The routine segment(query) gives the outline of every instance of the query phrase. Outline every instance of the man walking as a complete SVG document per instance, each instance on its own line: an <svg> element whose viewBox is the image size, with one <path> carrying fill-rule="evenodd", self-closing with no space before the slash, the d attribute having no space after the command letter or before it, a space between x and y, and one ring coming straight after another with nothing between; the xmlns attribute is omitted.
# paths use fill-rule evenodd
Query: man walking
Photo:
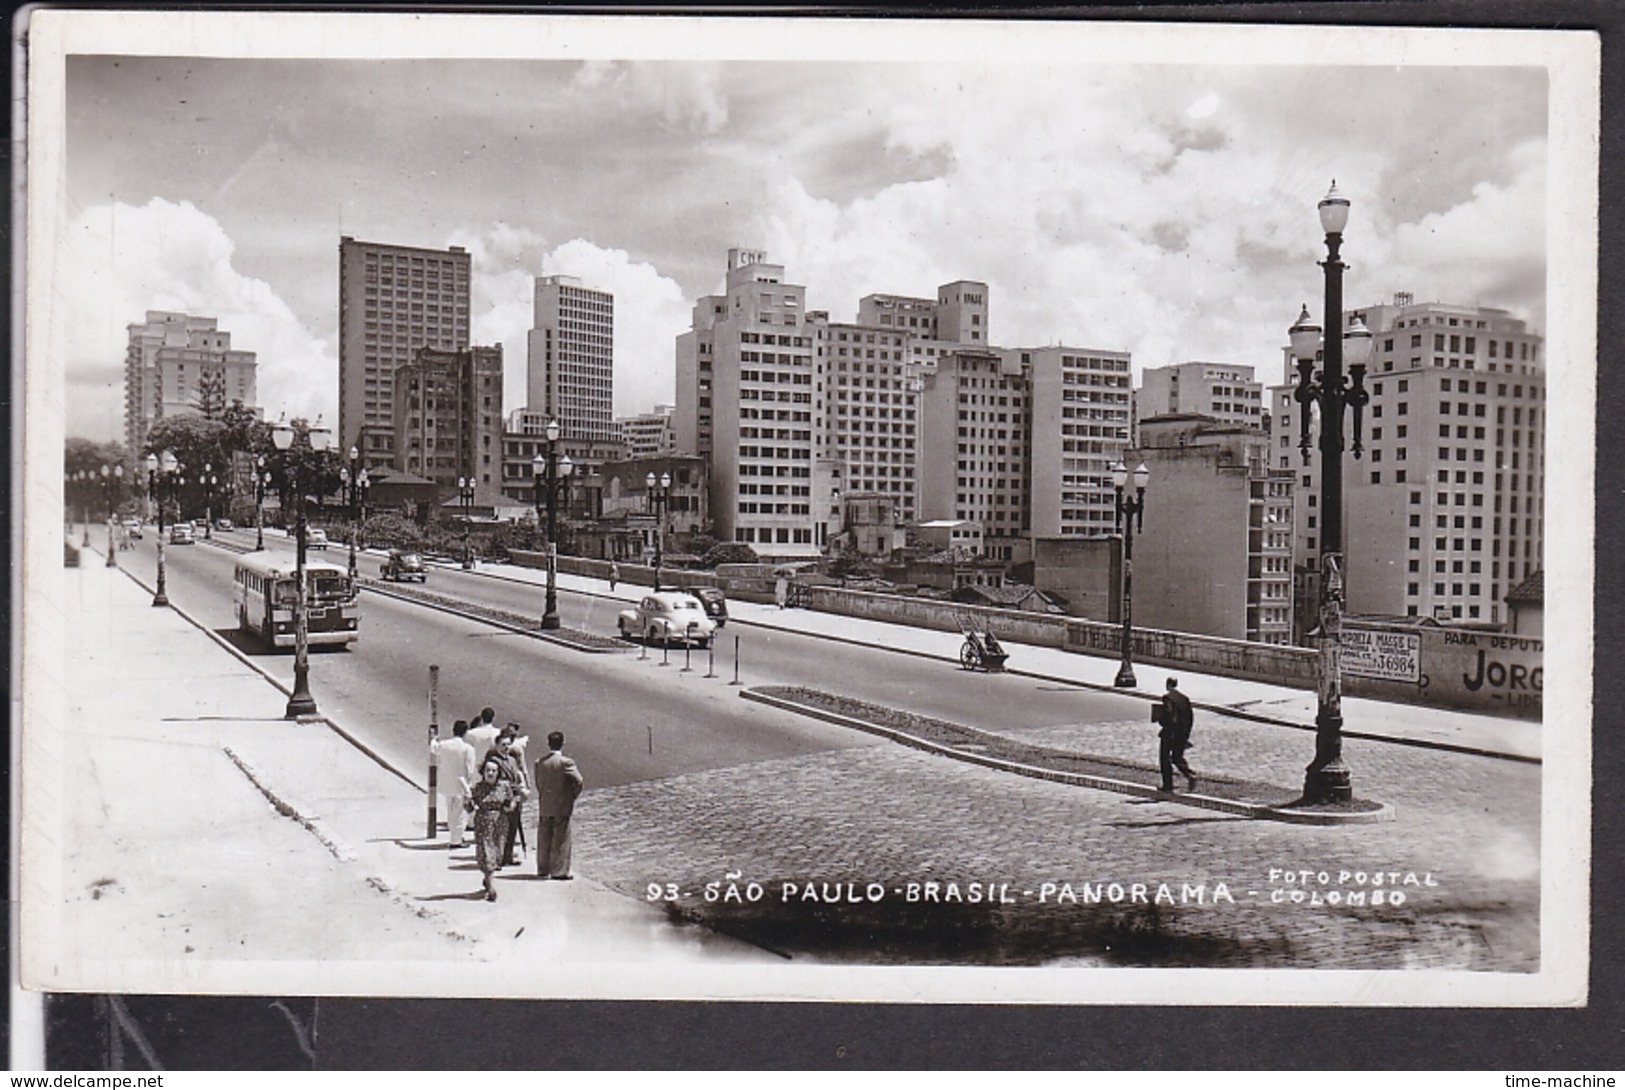
<svg viewBox="0 0 1625 1090"><path fill-rule="evenodd" d="M564 742L563 732L553 731L548 736L549 753L535 763L535 782L538 795L538 843L536 851L537 877L564 880L571 879L571 839L569 826L574 804L583 787L583 778L574 761L561 753Z"/></svg>
<svg viewBox="0 0 1625 1090"><path fill-rule="evenodd" d="M1176 766L1187 779L1187 790L1194 789L1197 779L1184 758L1184 753L1190 746L1190 737L1194 721L1193 708L1188 698L1177 689L1177 678L1169 677L1166 682L1166 690L1159 709L1159 764L1162 791L1171 793L1173 789L1172 769Z"/></svg>
<svg viewBox="0 0 1625 1090"><path fill-rule="evenodd" d="M468 815L465 806L465 800L478 776L478 760L473 746L467 742L468 723L458 719L453 726L453 738L444 740L434 736L430 742L430 749L436 763L438 787L447 806L447 823L451 849L464 847Z"/></svg>
<svg viewBox="0 0 1625 1090"><path fill-rule="evenodd" d="M613 593L616 589L620 573L618 562L612 561L609 570L608 578L609 590Z"/></svg>

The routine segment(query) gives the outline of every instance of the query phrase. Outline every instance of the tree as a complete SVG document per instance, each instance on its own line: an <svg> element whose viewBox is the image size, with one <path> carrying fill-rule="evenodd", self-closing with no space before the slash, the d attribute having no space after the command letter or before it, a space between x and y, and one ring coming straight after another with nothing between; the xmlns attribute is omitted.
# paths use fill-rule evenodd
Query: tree
<svg viewBox="0 0 1625 1090"><path fill-rule="evenodd" d="M100 442L81 437L68 437L64 445L65 502L78 511L98 511L104 509L110 497L115 507L123 500L133 486L132 466L128 464L124 447L118 442ZM124 466L124 479L113 477L111 484L103 485L101 468Z"/></svg>
<svg viewBox="0 0 1625 1090"><path fill-rule="evenodd" d="M227 383L224 368L205 369L199 376L192 405L203 416L211 420L220 418L227 409Z"/></svg>

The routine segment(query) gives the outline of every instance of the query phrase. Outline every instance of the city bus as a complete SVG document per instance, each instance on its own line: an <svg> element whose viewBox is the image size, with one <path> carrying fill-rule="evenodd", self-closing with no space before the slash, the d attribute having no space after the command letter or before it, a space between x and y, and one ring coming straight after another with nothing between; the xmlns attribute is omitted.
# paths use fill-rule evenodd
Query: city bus
<svg viewBox="0 0 1625 1090"><path fill-rule="evenodd" d="M239 630L278 648L295 645L294 608L297 590L296 569L294 558L263 552L246 553L235 562L234 593ZM359 616L358 593L345 567L328 561L307 561L305 566L307 585L307 639L309 645L345 645L357 640Z"/></svg>

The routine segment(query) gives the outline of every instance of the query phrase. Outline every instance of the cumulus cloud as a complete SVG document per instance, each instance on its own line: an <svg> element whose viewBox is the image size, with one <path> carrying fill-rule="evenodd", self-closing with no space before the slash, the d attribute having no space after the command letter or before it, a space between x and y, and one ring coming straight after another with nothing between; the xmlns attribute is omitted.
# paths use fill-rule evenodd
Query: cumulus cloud
<svg viewBox="0 0 1625 1090"><path fill-rule="evenodd" d="M73 396L66 428L96 438L123 438L123 362L128 341L127 324L144 321L147 310L166 310L217 318L219 328L231 334L233 348L256 352L258 401L269 415L337 418L337 352L323 340L313 335L271 286L234 268L235 246L217 220L190 202L173 203L156 197L140 207L119 203L88 207L80 215L61 221L51 294L69 305L52 309L51 353L65 363Z"/></svg>
<svg viewBox="0 0 1625 1090"><path fill-rule="evenodd" d="M621 109L657 114L669 129L702 135L715 135L727 125L729 118L728 102L724 91L722 66L714 64L677 64L654 62L591 61L583 65L572 81L574 90L598 100L611 95Z"/></svg>
<svg viewBox="0 0 1625 1090"><path fill-rule="evenodd" d="M626 251L601 247L580 237L548 249L542 236L499 226L477 235L462 233L448 243L468 247L474 269L472 330L475 343L504 345L504 403L507 412L527 405L528 334L533 325L534 280L540 276L566 275L576 277L587 287L614 295L614 414L621 416L648 411L675 398L674 345L676 336L688 327L691 307L678 284L646 263L634 261Z"/></svg>

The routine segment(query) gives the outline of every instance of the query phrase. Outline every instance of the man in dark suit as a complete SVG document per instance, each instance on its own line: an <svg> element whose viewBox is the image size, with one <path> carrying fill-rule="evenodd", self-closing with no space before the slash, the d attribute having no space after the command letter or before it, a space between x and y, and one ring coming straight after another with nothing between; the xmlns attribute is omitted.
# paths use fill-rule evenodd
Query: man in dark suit
<svg viewBox="0 0 1625 1090"><path fill-rule="evenodd" d="M564 880L571 879L571 842L569 826L574 804L583 787L583 778L574 761L561 753L565 738L562 732L554 731L547 736L549 752L534 765L538 805L538 842L536 850L537 877Z"/></svg>
<svg viewBox="0 0 1625 1090"><path fill-rule="evenodd" d="M1161 791L1173 792L1173 768L1177 767L1187 779L1187 790L1194 789L1197 778L1184 759L1184 752L1190 745L1190 737L1194 721L1193 709L1190 701L1177 687L1177 679L1169 677L1166 682L1166 690L1159 709L1159 766L1161 777Z"/></svg>

